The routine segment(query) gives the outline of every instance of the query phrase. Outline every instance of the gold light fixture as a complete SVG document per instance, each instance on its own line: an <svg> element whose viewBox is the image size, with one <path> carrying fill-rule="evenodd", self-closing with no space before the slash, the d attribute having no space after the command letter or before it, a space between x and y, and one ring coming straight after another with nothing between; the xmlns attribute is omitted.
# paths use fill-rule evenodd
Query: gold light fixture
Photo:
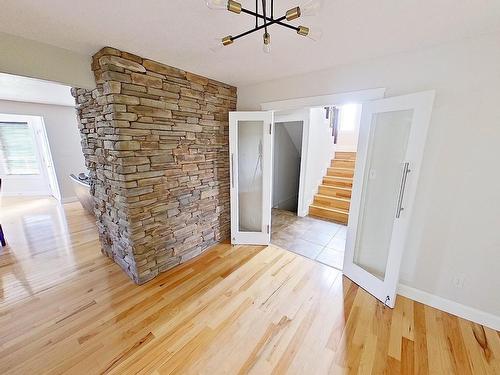
<svg viewBox="0 0 500 375"><path fill-rule="evenodd" d="M255 17L255 27L252 29L234 36L229 35L221 39L222 46L232 45L235 40L260 30L264 29L263 40L263 48L265 53L270 53L271 49L271 37L268 31L268 27L275 24L294 30L298 35L307 37L313 40L318 40L321 36L321 31L312 29L305 26L296 26L286 23L300 18L301 16L314 15L318 13L321 7L322 0L312 0L308 1L302 6L297 6L288 10L283 16L274 19L274 0L270 0L270 16L267 15L267 2L266 0L255 0L255 12L242 7L241 3L233 0L206 0L207 6L212 9L222 10L226 10L236 14L244 13ZM261 2L261 14L259 11L259 1Z"/></svg>
<svg viewBox="0 0 500 375"><path fill-rule="evenodd" d="M227 10L237 14L240 14L242 10L242 8L241 4L235 1L231 0L229 0L227 3Z"/></svg>
<svg viewBox="0 0 500 375"><path fill-rule="evenodd" d="M302 36L307 36L309 32L309 28L304 26L299 26L297 30L297 34L298 34Z"/></svg>
<svg viewBox="0 0 500 375"><path fill-rule="evenodd" d="M222 39L222 44L225 46L229 45L233 43L233 40L231 36L227 36Z"/></svg>
<svg viewBox="0 0 500 375"><path fill-rule="evenodd" d="M300 17L301 13L300 7L294 7L296 8L289 9L286 13L286 19L287 21L291 21Z"/></svg>

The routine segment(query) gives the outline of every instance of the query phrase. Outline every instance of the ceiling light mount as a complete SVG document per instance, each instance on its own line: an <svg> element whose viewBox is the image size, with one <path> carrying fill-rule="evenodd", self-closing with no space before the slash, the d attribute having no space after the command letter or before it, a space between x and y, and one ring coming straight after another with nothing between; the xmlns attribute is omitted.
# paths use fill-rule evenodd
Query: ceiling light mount
<svg viewBox="0 0 500 375"><path fill-rule="evenodd" d="M302 6L297 6L288 10L282 17L274 18L274 0L270 0L270 16L267 15L267 0L256 0L255 3L255 11L244 8L239 2L232 0L206 0L207 6L212 9L226 10L236 14L244 13L249 15L255 17L255 27L247 31L234 36L229 35L221 39L222 46L232 45L235 40L260 30L264 29L263 40L265 53L269 53L270 49L271 37L268 31L268 27L275 24L295 31L298 35L308 37L313 40L317 40L321 35L320 31L313 32L310 28L303 26L296 26L286 23L299 18L303 15L313 15L317 13L321 6L322 0L312 0L308 1ZM261 12L259 12L259 2L261 1Z"/></svg>

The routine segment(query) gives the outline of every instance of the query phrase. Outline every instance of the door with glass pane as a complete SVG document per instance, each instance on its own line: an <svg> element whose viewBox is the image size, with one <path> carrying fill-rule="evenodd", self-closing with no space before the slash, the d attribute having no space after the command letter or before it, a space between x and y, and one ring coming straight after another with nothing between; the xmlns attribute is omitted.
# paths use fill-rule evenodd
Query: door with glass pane
<svg viewBox="0 0 500 375"><path fill-rule="evenodd" d="M356 165L354 178L343 271L346 276L390 307L394 307L401 260L405 245L424 149L434 98L434 90L397 97L383 99L363 104Z"/></svg>
<svg viewBox="0 0 500 375"><path fill-rule="evenodd" d="M230 165L231 225L231 244L256 244L265 245L270 243L271 209L271 182L272 148L271 133L273 121L273 112L229 112Z"/></svg>
<svg viewBox="0 0 500 375"><path fill-rule="evenodd" d="M0 114L0 177L3 181L2 192L7 195L52 195L52 191L49 180L47 169L43 162L40 146L35 131L35 126L39 122L41 122L41 118L34 116Z"/></svg>

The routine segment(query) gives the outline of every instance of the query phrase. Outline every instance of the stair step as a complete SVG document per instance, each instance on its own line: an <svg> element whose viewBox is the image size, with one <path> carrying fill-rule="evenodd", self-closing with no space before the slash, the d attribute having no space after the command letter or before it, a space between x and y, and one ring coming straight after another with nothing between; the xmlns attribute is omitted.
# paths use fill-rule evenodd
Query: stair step
<svg viewBox="0 0 500 375"><path fill-rule="evenodd" d="M352 178L354 174L354 169L350 168L328 167L327 172L327 176L342 177L347 177Z"/></svg>
<svg viewBox="0 0 500 375"><path fill-rule="evenodd" d="M313 204L317 206L332 208L340 209L345 210L349 210L350 204L350 199L348 198L333 197L319 194L314 195L314 200Z"/></svg>
<svg viewBox="0 0 500 375"><path fill-rule="evenodd" d="M346 210L330 208L325 207L313 204L309 208L309 215L336 221L347 225L348 219L348 213Z"/></svg>
<svg viewBox="0 0 500 375"><path fill-rule="evenodd" d="M331 160L331 167L346 168L353 168L354 170L355 164L355 160L341 159L336 159L338 158Z"/></svg>
<svg viewBox="0 0 500 375"><path fill-rule="evenodd" d="M356 152L335 152L335 159L354 160L356 159Z"/></svg>
<svg viewBox="0 0 500 375"><path fill-rule="evenodd" d="M323 178L323 185L346 187L352 188L353 180L352 178L342 177L336 177L326 176L324 177Z"/></svg>
<svg viewBox="0 0 500 375"><path fill-rule="evenodd" d="M324 185L320 185L318 190L318 194L327 196L345 198L350 198L352 193L352 189L349 187L343 187Z"/></svg>

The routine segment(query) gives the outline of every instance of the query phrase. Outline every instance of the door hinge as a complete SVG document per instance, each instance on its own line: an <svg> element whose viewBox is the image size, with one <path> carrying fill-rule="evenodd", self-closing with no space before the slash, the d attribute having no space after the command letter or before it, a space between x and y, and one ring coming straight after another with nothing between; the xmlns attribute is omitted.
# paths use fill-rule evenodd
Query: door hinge
<svg viewBox="0 0 500 375"><path fill-rule="evenodd" d="M270 123L269 126L269 134L272 134L272 123Z"/></svg>
<svg viewBox="0 0 500 375"><path fill-rule="evenodd" d="M388 296L386 296L386 298L384 302L384 307L388 307L388 302L390 301L390 297Z"/></svg>
<svg viewBox="0 0 500 375"><path fill-rule="evenodd" d="M267 234L271 233L270 232L270 226L268 223L267 228Z"/></svg>

